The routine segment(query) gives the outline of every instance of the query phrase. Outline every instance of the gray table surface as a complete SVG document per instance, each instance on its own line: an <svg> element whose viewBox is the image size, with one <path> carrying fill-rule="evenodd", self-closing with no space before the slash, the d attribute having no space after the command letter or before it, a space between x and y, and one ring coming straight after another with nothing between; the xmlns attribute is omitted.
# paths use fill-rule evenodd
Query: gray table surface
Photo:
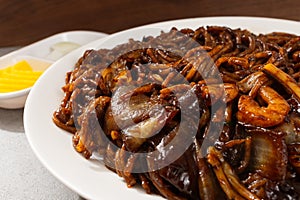
<svg viewBox="0 0 300 200"><path fill-rule="evenodd" d="M28 142L24 132L23 121L23 109L0 109L0 200L46 200L82 200L82 198L74 192L72 191L60 182L42 165L33 152ZM7 48L0 48L0 56L5 54L15 49L15 47L11 47Z"/></svg>

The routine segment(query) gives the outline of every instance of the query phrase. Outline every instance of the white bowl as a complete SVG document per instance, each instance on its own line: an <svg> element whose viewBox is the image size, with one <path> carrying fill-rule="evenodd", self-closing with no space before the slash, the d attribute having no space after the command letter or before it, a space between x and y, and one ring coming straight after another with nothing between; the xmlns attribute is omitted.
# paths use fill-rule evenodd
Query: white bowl
<svg viewBox="0 0 300 200"><path fill-rule="evenodd" d="M0 69L13 65L19 61L26 60L34 70L40 70L44 71L56 61L47 57L51 52L51 47L55 44L62 42L72 42L77 44L80 46L87 44L93 41L102 38L108 35L100 32L88 31L70 31L57 34L44 39L22 48L0 57ZM10 92L0 93L0 107L3 108L12 109L23 108L28 95L30 91L31 87L16 91Z"/></svg>
<svg viewBox="0 0 300 200"><path fill-rule="evenodd" d="M64 84L64 79L66 72L72 70L74 65L86 49L94 49L111 48L118 44L127 42L129 38L140 39L144 36L158 34L164 30L169 31L172 27L183 28L190 28L195 29L201 26L212 25L227 26L233 28L245 28L252 32L261 33L269 33L275 31L279 31L300 34L300 27L298 22L283 20L263 18L243 17L210 17L208 18L197 18L163 22L123 31L93 42L85 46L74 51L55 63L42 76L37 82L30 93L24 109L24 128L28 141L34 152L45 167L60 181L84 198L92 200L105 199L113 200L126 199L163 200L163 198L157 195L148 195L139 187L132 188L128 189L124 180L114 173L106 168L102 163L92 159L87 160L75 150L72 145L72 139L73 135L59 128L53 123L52 118L53 112L57 109L60 104L64 94L61 89ZM43 96L45 89L48 92Z"/></svg>

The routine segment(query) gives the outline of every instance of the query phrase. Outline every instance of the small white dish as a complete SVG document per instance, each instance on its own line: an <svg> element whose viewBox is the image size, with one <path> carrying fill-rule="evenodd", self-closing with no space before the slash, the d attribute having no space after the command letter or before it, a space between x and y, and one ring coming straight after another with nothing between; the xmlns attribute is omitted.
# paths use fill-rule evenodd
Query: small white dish
<svg viewBox="0 0 300 200"><path fill-rule="evenodd" d="M5 55L0 58L0 69L13 65L19 61L26 60L33 69L35 71L44 71L57 60L60 59L59 57L55 58L49 56L52 52L52 48L56 43L66 42L78 44L78 47L85 45L93 41L107 36L108 35L100 32L88 31L68 31L70 32L65 32L54 35L41 40ZM3 108L12 109L23 108L25 104L26 99L32 87L12 92L0 93L0 107ZM61 57L65 55L60 55Z"/></svg>

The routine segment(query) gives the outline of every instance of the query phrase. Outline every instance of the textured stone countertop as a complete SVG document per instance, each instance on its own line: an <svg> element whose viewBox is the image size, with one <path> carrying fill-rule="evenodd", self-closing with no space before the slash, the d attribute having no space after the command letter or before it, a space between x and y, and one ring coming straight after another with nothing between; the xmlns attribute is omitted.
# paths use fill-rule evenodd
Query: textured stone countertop
<svg viewBox="0 0 300 200"><path fill-rule="evenodd" d="M72 191L60 182L42 165L33 152L28 142L24 132L23 121L23 109L0 109L0 200L24 200L22 199L30 200L82 200L82 198L74 192ZM14 48L0 48L0 56L10 51L14 50Z"/></svg>

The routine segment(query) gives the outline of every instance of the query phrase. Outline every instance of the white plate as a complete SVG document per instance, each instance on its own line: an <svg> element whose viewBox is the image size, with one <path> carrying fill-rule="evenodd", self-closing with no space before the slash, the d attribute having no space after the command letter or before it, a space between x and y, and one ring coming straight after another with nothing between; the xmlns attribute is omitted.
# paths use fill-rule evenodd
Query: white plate
<svg viewBox="0 0 300 200"><path fill-rule="evenodd" d="M62 42L70 42L78 44L80 46L82 46L100 38L107 36L108 35L100 32L90 31L70 31L66 32L59 33L36 42L20 49L0 57L0 69L13 65L17 62L21 60L26 60L31 66L35 70L44 70L57 60L48 58L51 52L51 48L54 44ZM22 108L24 105L28 94L31 88L25 88L25 89L12 92L0 93L0 107L5 108L13 109L18 108Z"/></svg>
<svg viewBox="0 0 300 200"><path fill-rule="evenodd" d="M85 198L90 199L146 199L157 200L163 198L156 195L148 195L141 189L128 189L124 181L114 173L106 169L102 164L85 159L75 151L72 145L72 135L62 130L54 125L51 118L53 113L58 107L63 96L61 88L64 84L65 73L70 70L74 64L86 49L95 48L112 47L119 43L125 43L130 38L141 39L143 35L158 34L160 30L168 30L172 27L185 28L189 27L194 29L200 26L211 25L220 25L235 28L244 28L256 33L266 33L274 31L282 31L291 33L300 34L300 22L275 19L263 18L237 17L212 17L208 18L198 18L179 20L153 24L124 31L111 35L105 38L93 42L73 52L57 62L43 74L32 89L25 106L24 117L24 121L25 131L30 144L38 158L50 172L62 182Z"/></svg>

